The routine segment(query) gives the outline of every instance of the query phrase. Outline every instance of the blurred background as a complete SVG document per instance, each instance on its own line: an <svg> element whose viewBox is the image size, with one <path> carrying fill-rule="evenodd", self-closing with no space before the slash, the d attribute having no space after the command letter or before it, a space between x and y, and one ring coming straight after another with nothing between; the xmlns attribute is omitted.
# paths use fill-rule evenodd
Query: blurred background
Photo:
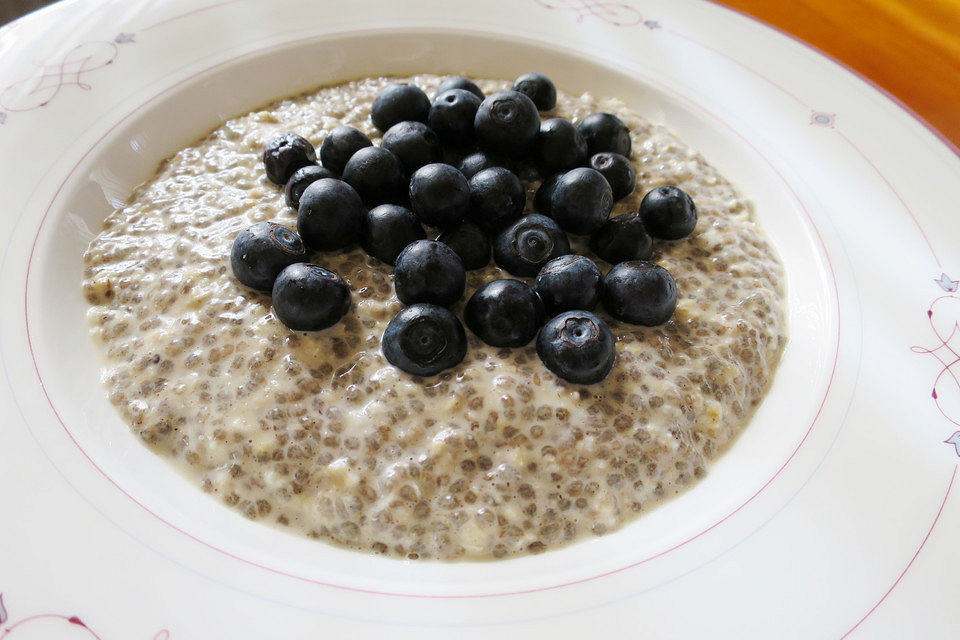
<svg viewBox="0 0 960 640"><path fill-rule="evenodd" d="M853 68L892 94L928 121L956 145L960 145L960 0L724 0L719 3L751 15L811 44ZM45 0L0 0L0 25L50 3Z"/></svg>

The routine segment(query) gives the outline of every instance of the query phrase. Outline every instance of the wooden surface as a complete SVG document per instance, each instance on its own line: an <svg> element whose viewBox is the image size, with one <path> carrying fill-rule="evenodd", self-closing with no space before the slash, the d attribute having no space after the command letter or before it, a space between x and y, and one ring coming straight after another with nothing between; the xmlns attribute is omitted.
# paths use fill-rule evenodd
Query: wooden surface
<svg viewBox="0 0 960 640"><path fill-rule="evenodd" d="M848 65L891 93L919 114L955 144L960 146L960 0L721 0L720 4L739 10L804 40Z"/></svg>

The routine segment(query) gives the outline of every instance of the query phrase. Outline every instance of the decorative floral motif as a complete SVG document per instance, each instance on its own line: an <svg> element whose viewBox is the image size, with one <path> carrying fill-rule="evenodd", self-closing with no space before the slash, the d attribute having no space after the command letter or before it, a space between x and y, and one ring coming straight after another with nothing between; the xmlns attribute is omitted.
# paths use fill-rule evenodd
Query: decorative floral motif
<svg viewBox="0 0 960 640"><path fill-rule="evenodd" d="M948 439L944 441L944 443L953 445L956 453L959 458L960 456L960 431L955 431Z"/></svg>
<svg viewBox="0 0 960 640"><path fill-rule="evenodd" d="M810 124L830 128L834 128L836 119L836 114L812 110L810 118Z"/></svg>
<svg viewBox="0 0 960 640"><path fill-rule="evenodd" d="M661 27L660 23L655 20L647 20L642 23L650 30L660 29Z"/></svg>
<svg viewBox="0 0 960 640"><path fill-rule="evenodd" d="M549 9L572 11L577 13L576 22L582 22L586 16L592 16L616 26L633 26L642 22L643 18L637 9L625 4L614 2L606 2L598 0L535 0L541 5Z"/></svg>
<svg viewBox="0 0 960 640"><path fill-rule="evenodd" d="M934 280L940 287L942 289L947 292L956 292L958 289L958 281L950 279L944 272L939 279Z"/></svg>
<svg viewBox="0 0 960 640"><path fill-rule="evenodd" d="M118 44L124 44L131 43L135 42L133 33L120 33L114 38L114 42Z"/></svg>
<svg viewBox="0 0 960 640"><path fill-rule="evenodd" d="M910 349L915 353L935 356L941 367L932 385L931 396L942 415L954 425L960 426L960 297L953 295L945 295L936 299L927 310L928 321L939 344L932 348L914 346ZM945 273L933 281L946 292L955 292L958 288L958 281L952 280ZM943 442L954 445L960 456L960 430Z"/></svg>
<svg viewBox="0 0 960 640"><path fill-rule="evenodd" d="M65 637L65 632L69 637L84 638L92 638L96 640L103 639L91 629L77 616L66 616L58 614L39 614L27 617L7 625L9 617L3 603L3 594L0 592L0 640L15 640L24 634L17 632L24 631L31 637L45 637L55 629L57 629L57 638ZM153 640L170 640L170 632L165 629L154 635ZM72 630L76 633L71 633L67 630ZM37 636L41 633L45 635Z"/></svg>

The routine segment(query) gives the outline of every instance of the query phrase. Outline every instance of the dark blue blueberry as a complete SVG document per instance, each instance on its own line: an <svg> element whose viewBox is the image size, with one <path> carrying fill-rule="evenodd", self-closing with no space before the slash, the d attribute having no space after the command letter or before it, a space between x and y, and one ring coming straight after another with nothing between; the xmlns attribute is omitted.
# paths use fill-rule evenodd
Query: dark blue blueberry
<svg viewBox="0 0 960 640"><path fill-rule="evenodd" d="M422 302L448 306L460 299L465 289L465 270L460 257L446 244L433 240L417 240L403 249L396 259L394 278L395 291L399 300L406 305Z"/></svg>
<svg viewBox="0 0 960 640"><path fill-rule="evenodd" d="M269 292L272 288L275 280L280 272L288 266L306 260L306 249L299 236L282 225L270 222L259 222L240 232L233 243L231 253L231 267L235 276L242 284L260 291Z"/></svg>
<svg viewBox="0 0 960 640"><path fill-rule="evenodd" d="M272 138L265 147L262 158L265 166L267 176L270 181L280 186L285 186L287 182L294 172L302 167L316 163L316 153L314 148L308 140L294 133L285 133Z"/></svg>
<svg viewBox="0 0 960 640"><path fill-rule="evenodd" d="M401 310L388 325L382 337L382 351L387 361L402 370L413 375L428 377L459 364L466 354L467 344L465 332L458 318L446 308L428 303L419 303Z"/></svg>
<svg viewBox="0 0 960 640"><path fill-rule="evenodd" d="M671 317L677 305L677 288L673 277L665 268L651 262L637 260L623 262L612 268L606 275L602 297L603 306L614 318L629 323L647 326L656 326L667 322Z"/></svg>
<svg viewBox="0 0 960 640"><path fill-rule="evenodd" d="M542 181L535 194L533 202L534 209L538 212L547 216L551 216L553 193L559 180L563 175L563 173L556 173L546 178Z"/></svg>
<svg viewBox="0 0 960 640"><path fill-rule="evenodd" d="M598 383L607 377L613 366L616 354L614 337L609 327L601 318L586 310L573 310L561 314L548 321L539 335L536 344L537 353L545 366L557 376L569 382L585 385Z"/></svg>
<svg viewBox="0 0 960 640"><path fill-rule="evenodd" d="M436 133L424 123L412 121L404 121L394 125L384 134L381 144L383 148L392 152L400 161L405 171L409 175L424 165L441 161L442 155L442 149Z"/></svg>
<svg viewBox="0 0 960 640"><path fill-rule="evenodd" d="M542 299L548 318L565 311L576 310L592 310L599 302L603 284L603 274L594 262L585 256L577 255L564 255L549 261L537 275L534 288Z"/></svg>
<svg viewBox="0 0 960 640"><path fill-rule="evenodd" d="M649 260L652 254L653 246L652 239L645 229L639 214L635 212L618 216L610 219L596 232L590 238L590 249L602 259L611 264L634 260Z"/></svg>
<svg viewBox="0 0 960 640"><path fill-rule="evenodd" d="M359 150L350 158L344 169L342 179L355 189L365 204L372 206L385 203L394 203L402 201L406 194L407 183L400 160L388 150L380 147L367 147Z"/></svg>
<svg viewBox="0 0 960 640"><path fill-rule="evenodd" d="M468 91L460 89L453 89L441 93L435 98L428 115L427 123L445 145L454 146L465 146L471 144L475 140L474 123L476 113L482 100Z"/></svg>
<svg viewBox="0 0 960 640"><path fill-rule="evenodd" d="M470 189L467 179L455 168L447 164L435 163L421 167L411 177L409 185L409 195L412 209L423 224L434 227L447 228L455 225L463 219L469 207Z"/></svg>
<svg viewBox="0 0 960 640"><path fill-rule="evenodd" d="M482 101L485 97L483 91L472 81L464 77L457 76L449 78L442 83L438 90L437 95L449 90L458 89L465 90L475 95Z"/></svg>
<svg viewBox="0 0 960 640"><path fill-rule="evenodd" d="M426 94L418 87L408 84L399 84L395 83L389 85L382 90L374 100L371 109L371 117L374 125L380 132L385 132L397 123L404 121L417 121L425 124L430 106L430 101Z"/></svg>
<svg viewBox="0 0 960 640"><path fill-rule="evenodd" d="M562 118L551 118L541 122L536 144L537 161L542 173L546 175L566 171L586 164L587 158L587 148L586 143L577 128L569 121Z"/></svg>
<svg viewBox="0 0 960 640"><path fill-rule="evenodd" d="M298 231L305 244L312 250L327 251L341 249L357 242L360 238L363 223L364 211L362 201L354 189L348 184L338 179L324 178L309 185L301 196L298 217Z"/></svg>
<svg viewBox="0 0 960 640"><path fill-rule="evenodd" d="M425 232L414 214L402 206L386 204L374 208L367 212L363 226L361 244L366 253L390 265L395 264L397 257L404 248L411 243L426 237Z"/></svg>
<svg viewBox="0 0 960 640"><path fill-rule="evenodd" d="M458 168L468 180L481 171L493 167L500 167L510 169L510 161L504 157L481 150L473 153L465 157L459 164Z"/></svg>
<svg viewBox="0 0 960 640"><path fill-rule="evenodd" d="M359 149L372 146L371 140L362 132L352 127L340 125L334 128L321 143L319 155L322 165L338 174L342 174L345 166L349 160Z"/></svg>
<svg viewBox="0 0 960 640"><path fill-rule="evenodd" d="M307 165L295 171L286 184L285 189L285 196L286 204L294 210L298 210L301 197L307 186L320 179L327 178L337 178L337 175L327 168L316 165Z"/></svg>
<svg viewBox="0 0 960 640"><path fill-rule="evenodd" d="M277 278L272 289L272 297L274 313L283 324L295 331L318 331L332 326L340 320L350 307L351 299L349 286L338 274L313 264L298 263L286 267Z"/></svg>
<svg viewBox="0 0 960 640"><path fill-rule="evenodd" d="M614 200L620 200L633 192L636 182L635 171L630 161L625 157L619 154L611 152L602 152L592 156L589 162L590 166L606 178L612 190Z"/></svg>
<svg viewBox="0 0 960 640"><path fill-rule="evenodd" d="M517 78L512 88L515 91L520 92L528 96L534 103L539 111L547 111L552 109L556 106L557 94L556 89L552 81L545 75L538 73L526 73Z"/></svg>
<svg viewBox="0 0 960 640"><path fill-rule="evenodd" d="M588 151L591 156L601 152L614 152L629 158L631 149L631 141L628 127L617 117L608 113L597 113L587 116L579 125L579 129L587 143Z"/></svg>
<svg viewBox="0 0 960 640"><path fill-rule="evenodd" d="M485 232L473 222L464 222L459 225L440 234L437 240L446 244L461 258L465 270L475 270L486 266L489 262L491 254L491 245Z"/></svg>
<svg viewBox="0 0 960 640"><path fill-rule="evenodd" d="M526 202L526 190L515 174L502 167L492 167L478 172L469 180L470 194L469 218L488 233L493 233L520 217Z"/></svg>
<svg viewBox="0 0 960 640"><path fill-rule="evenodd" d="M514 91L503 91L488 96L479 106L475 119L475 130L478 142L484 149L512 156L522 156L533 149L541 121L536 107L527 95Z"/></svg>
<svg viewBox="0 0 960 640"><path fill-rule="evenodd" d="M578 168L567 172L557 181L551 200L551 216L564 229L572 233L585 235L599 230L608 219L613 207L613 196L611 187L603 175L591 168Z"/></svg>
<svg viewBox="0 0 960 640"><path fill-rule="evenodd" d="M538 295L524 282L511 279L500 279L486 283L473 294L467 303L464 312L464 319L468 328L484 342L495 347L520 347L526 345L535 337L543 322L544 316L543 304Z"/></svg>
<svg viewBox="0 0 960 640"><path fill-rule="evenodd" d="M547 262L557 257L570 253L570 245L567 237L554 220L539 214L531 214L522 218L501 232L494 241L493 254L497 265L514 275L528 277L535 277Z"/></svg>
<svg viewBox="0 0 960 640"><path fill-rule="evenodd" d="M647 193L640 204L639 213L648 232L652 237L668 240L677 240L687 236L694 230L698 219L696 207L691 197L676 186L661 186Z"/></svg>

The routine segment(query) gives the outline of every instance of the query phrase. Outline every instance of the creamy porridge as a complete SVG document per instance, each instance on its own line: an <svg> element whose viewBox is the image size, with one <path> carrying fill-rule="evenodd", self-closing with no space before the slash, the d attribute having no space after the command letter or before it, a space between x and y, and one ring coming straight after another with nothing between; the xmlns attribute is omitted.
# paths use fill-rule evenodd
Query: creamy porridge
<svg viewBox="0 0 960 640"><path fill-rule="evenodd" d="M411 558L498 558L557 547L581 536L606 534L704 476L709 462L738 435L768 388L786 339L782 266L745 200L716 170L663 127L651 125L618 101L560 94L554 114L576 121L598 110L616 114L630 127L638 189L615 206L614 215L636 210L643 194L658 185L677 184L694 198L701 216L692 237L658 245L653 259L674 274L681 296L673 319L662 327L644 328L607 319L618 342L615 366L606 381L584 388L558 380L538 360L533 344L513 350L488 347L471 334L465 361L434 378L415 378L387 364L379 349L384 327L402 307L393 293L392 269L356 249L318 255L313 261L341 274L351 287L354 303L340 324L317 333L293 333L273 317L270 297L239 285L229 270L230 246L239 232L257 221L278 221L296 229L296 213L285 207L282 191L266 181L260 157L265 142L278 133L294 130L318 146L331 128L347 123L380 140L370 121L370 103L387 80L367 78L282 101L230 121L165 162L154 179L136 191L128 206L111 214L84 256L83 290L90 303L91 329L105 356L102 375L112 401L136 434L158 453L175 462L197 485L253 519L358 549ZM468 273L467 294L453 309L459 315L468 296L487 280L510 276L492 265ZM409 80L433 95L443 78L419 75ZM486 93L510 87L507 82L481 81ZM584 242L573 241L576 250L592 257Z"/></svg>

